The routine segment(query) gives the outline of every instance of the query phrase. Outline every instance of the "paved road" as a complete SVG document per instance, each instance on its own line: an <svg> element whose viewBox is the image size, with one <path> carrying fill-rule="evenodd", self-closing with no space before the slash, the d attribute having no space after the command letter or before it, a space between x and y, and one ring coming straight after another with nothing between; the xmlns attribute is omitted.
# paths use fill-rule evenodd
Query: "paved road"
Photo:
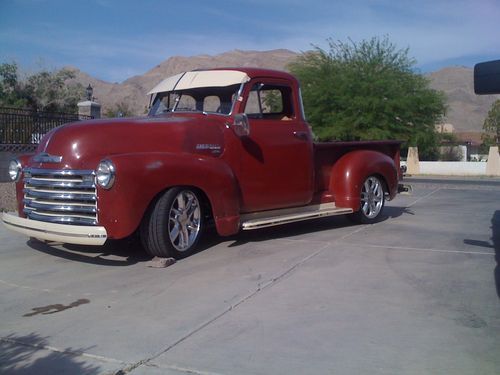
<svg viewBox="0 0 500 375"><path fill-rule="evenodd" d="M0 372L19 374L105 373L162 374L500 374L500 188L489 183L463 184L455 180L415 181L413 196L400 196L387 206L385 221L371 226L352 226L343 216L247 233L228 239L220 239L212 235L205 242L205 250L166 269L148 268L148 259L137 252L133 245L117 244L105 248L51 247L0 230Z"/></svg>

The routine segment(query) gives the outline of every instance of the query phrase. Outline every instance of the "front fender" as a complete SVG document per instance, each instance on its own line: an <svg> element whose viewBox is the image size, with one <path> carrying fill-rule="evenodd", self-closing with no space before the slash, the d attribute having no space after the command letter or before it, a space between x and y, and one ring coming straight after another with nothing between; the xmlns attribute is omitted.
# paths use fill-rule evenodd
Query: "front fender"
<svg viewBox="0 0 500 375"><path fill-rule="evenodd" d="M329 183L329 190L333 193L336 205L339 207L351 208L355 211L359 210L361 187L366 178L372 175L378 175L382 177L386 184L390 199L394 198L397 192L398 179L397 170L394 160L383 153L371 150L355 150L344 155L334 164Z"/></svg>
<svg viewBox="0 0 500 375"><path fill-rule="evenodd" d="M235 178L229 166L223 160L198 155L166 153L137 153L131 154L114 155L106 158L114 163L116 171L115 184L108 190L98 187L98 222L107 229L109 237L118 239L128 236L137 229L148 207L158 194L171 186L193 186L203 191L209 199L218 231L222 235L228 235L236 233L239 229L239 194Z"/></svg>

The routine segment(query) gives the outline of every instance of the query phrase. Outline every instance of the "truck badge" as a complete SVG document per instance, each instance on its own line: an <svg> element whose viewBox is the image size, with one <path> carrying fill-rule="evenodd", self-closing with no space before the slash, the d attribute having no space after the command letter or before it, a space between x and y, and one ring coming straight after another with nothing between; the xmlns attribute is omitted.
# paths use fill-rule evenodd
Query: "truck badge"
<svg viewBox="0 0 500 375"><path fill-rule="evenodd" d="M211 153L219 153L221 150L221 146L217 144L197 144L196 146L196 150L209 150L213 152Z"/></svg>
<svg viewBox="0 0 500 375"><path fill-rule="evenodd" d="M33 160L34 162L47 163L60 163L62 160L62 156L58 156L52 155L49 154L44 152L36 155Z"/></svg>

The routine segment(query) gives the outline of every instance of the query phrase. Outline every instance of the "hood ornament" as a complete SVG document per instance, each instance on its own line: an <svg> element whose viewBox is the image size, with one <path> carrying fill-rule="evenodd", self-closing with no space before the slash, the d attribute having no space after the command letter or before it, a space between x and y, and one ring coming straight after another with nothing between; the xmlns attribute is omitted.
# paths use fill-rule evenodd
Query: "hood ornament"
<svg viewBox="0 0 500 375"><path fill-rule="evenodd" d="M60 163L62 160L62 156L51 155L47 153L43 152L36 155L33 159L34 162L47 163Z"/></svg>

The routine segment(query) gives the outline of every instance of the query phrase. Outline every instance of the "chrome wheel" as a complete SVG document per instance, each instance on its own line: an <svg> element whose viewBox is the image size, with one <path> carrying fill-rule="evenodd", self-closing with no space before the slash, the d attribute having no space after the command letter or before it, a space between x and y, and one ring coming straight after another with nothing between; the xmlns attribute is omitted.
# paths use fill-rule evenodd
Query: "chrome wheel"
<svg viewBox="0 0 500 375"><path fill-rule="evenodd" d="M182 252L190 249L195 242L197 241L201 226L201 211L199 202L197 196L192 192L188 190L181 190L173 200L169 210L168 231L171 243L176 250Z"/></svg>
<svg viewBox="0 0 500 375"><path fill-rule="evenodd" d="M362 187L361 196L361 209L364 215L368 219L373 219L377 217L381 211L384 205L384 190L381 182L378 178L374 176L369 176L365 181Z"/></svg>
<svg viewBox="0 0 500 375"><path fill-rule="evenodd" d="M151 256L158 257L172 257L179 259L186 257L194 253L203 234L205 226L205 215L203 198L196 190L185 187L173 187L164 192L150 207L141 224L141 241L144 248Z"/></svg>

